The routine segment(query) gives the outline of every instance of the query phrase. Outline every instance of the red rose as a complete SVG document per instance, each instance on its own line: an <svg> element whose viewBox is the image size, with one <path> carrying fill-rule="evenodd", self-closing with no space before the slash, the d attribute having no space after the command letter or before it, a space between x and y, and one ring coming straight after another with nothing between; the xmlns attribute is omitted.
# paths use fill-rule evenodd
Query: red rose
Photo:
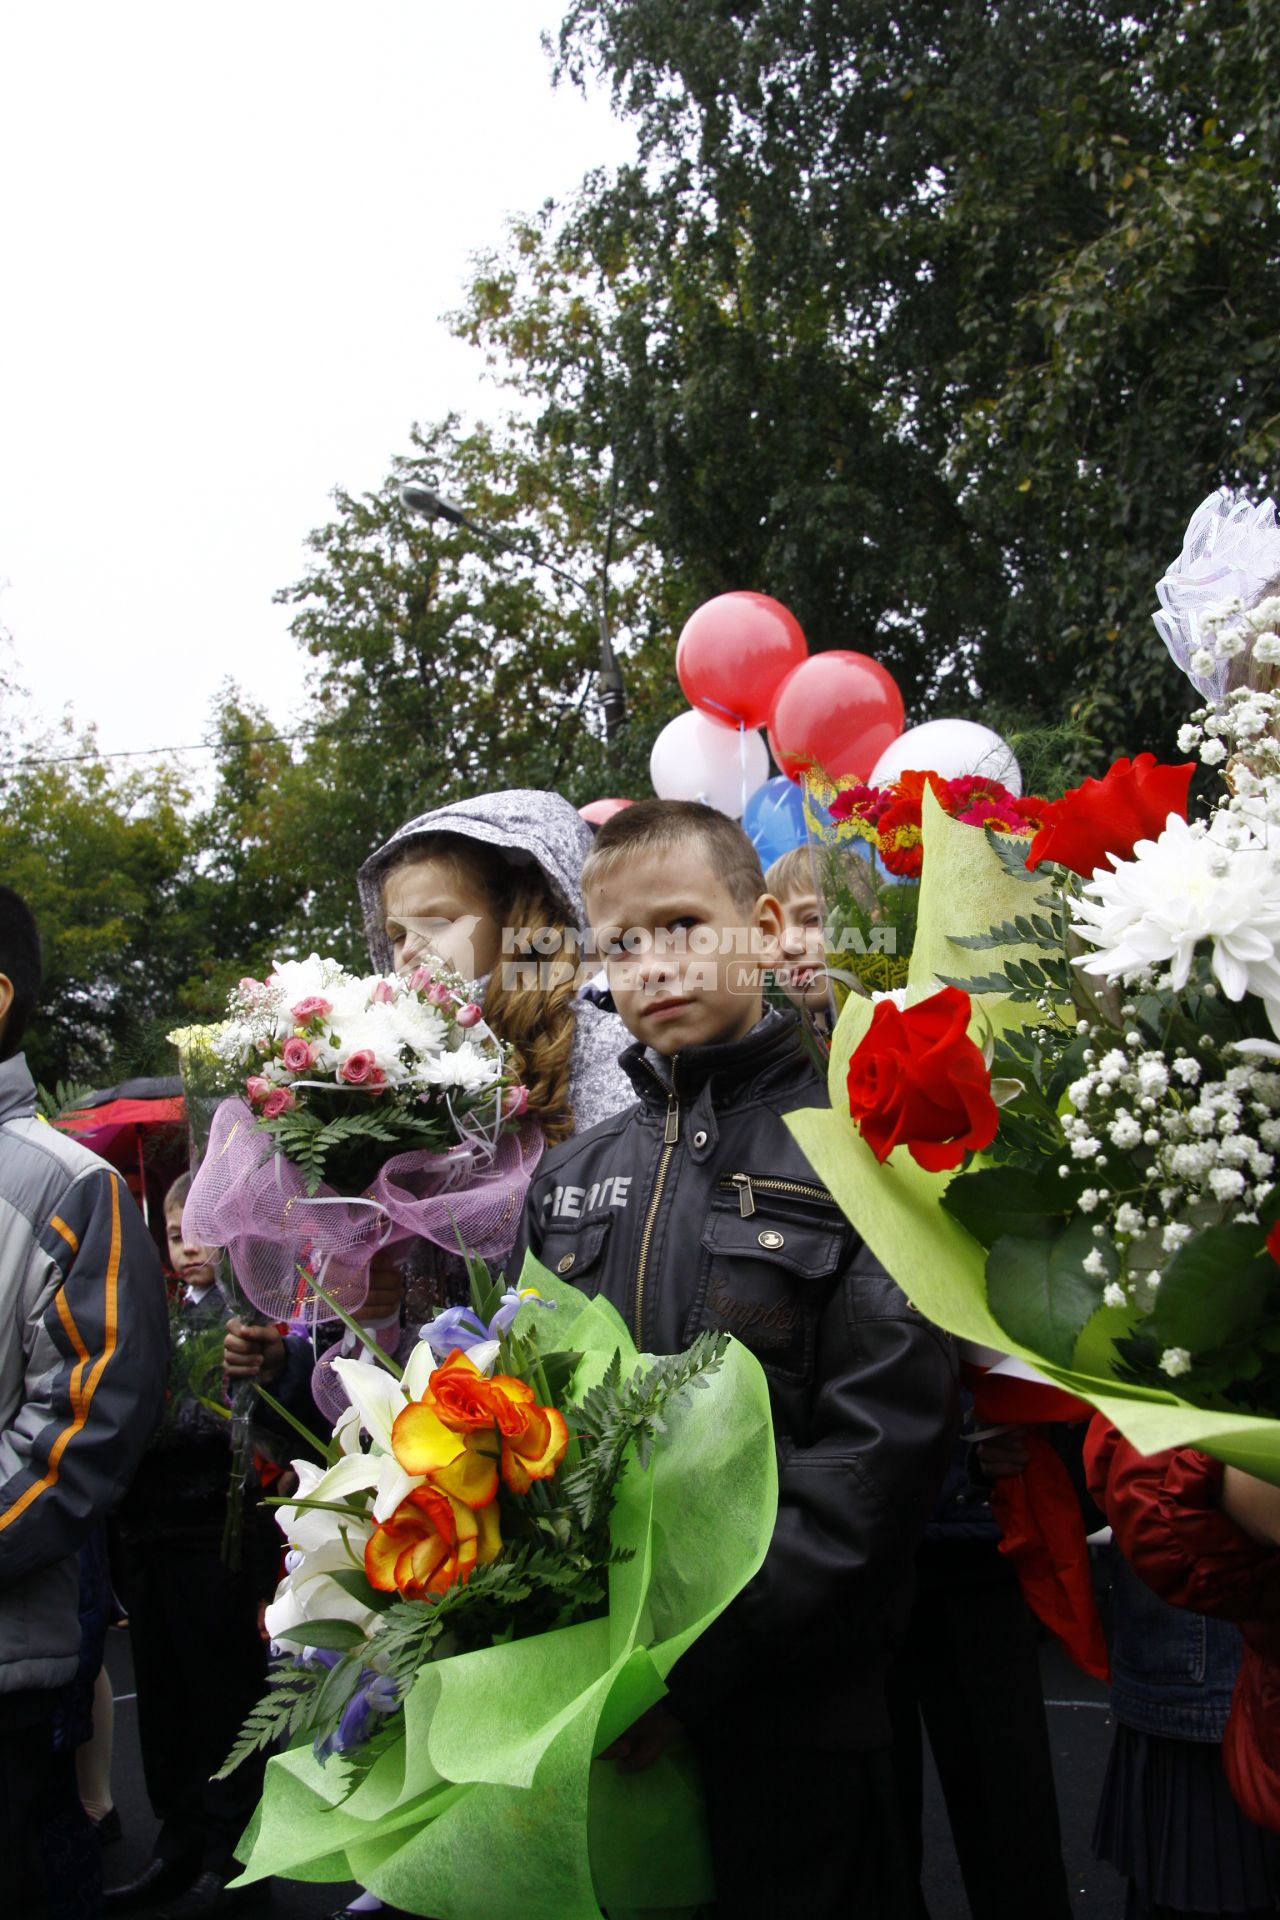
<svg viewBox="0 0 1280 1920"><path fill-rule="evenodd" d="M1033 839L1025 864L1032 872L1046 859L1087 877L1104 864L1109 854L1119 861L1130 858L1139 840L1159 837L1171 813L1186 818L1188 789L1196 763L1158 764L1151 753L1141 753L1133 760L1118 758L1101 781L1091 777L1045 808L1044 822Z"/></svg>
<svg viewBox="0 0 1280 1920"><path fill-rule="evenodd" d="M926 1170L937 1171L958 1166L967 1150L987 1147L996 1134L999 1116L990 1091L990 1075L980 1050L967 1036L972 1004L967 993L950 985L914 1007L901 1011L891 999L877 1003L868 1031L850 1059L847 1083L850 1111L864 1138L881 1163L901 1143Z"/></svg>
<svg viewBox="0 0 1280 1920"><path fill-rule="evenodd" d="M1280 1220L1271 1229L1265 1241L1265 1249L1275 1261L1280 1262Z"/></svg>

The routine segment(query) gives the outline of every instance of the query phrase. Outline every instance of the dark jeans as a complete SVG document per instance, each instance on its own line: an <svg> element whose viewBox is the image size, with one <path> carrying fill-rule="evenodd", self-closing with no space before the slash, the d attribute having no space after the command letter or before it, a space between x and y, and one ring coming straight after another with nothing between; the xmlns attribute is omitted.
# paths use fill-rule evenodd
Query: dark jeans
<svg viewBox="0 0 1280 1920"><path fill-rule="evenodd" d="M716 1892L716 1920L781 1920L781 1916L804 1915L806 1920L846 1920L854 1911L875 1920L911 1920L910 1891L889 1754L761 1747L697 1740L706 1791Z"/></svg>
<svg viewBox="0 0 1280 1920"><path fill-rule="evenodd" d="M260 1797L265 1758L256 1754L224 1782L211 1779L230 1751L246 1714L265 1690L266 1650L257 1630L257 1600L250 1580L225 1568L215 1548L160 1543L141 1547L122 1544L116 1556L121 1592L128 1610L137 1692L139 1734L147 1792L162 1826L154 1849L158 1858L191 1862L193 1871L231 1871L235 1847Z"/></svg>
<svg viewBox="0 0 1280 1920"><path fill-rule="evenodd" d="M979 1540L925 1545L918 1554L916 1596L907 1637L889 1677L889 1695L900 1798L916 1887L914 1920L928 1920L919 1882L922 1857L922 1718L943 1790L972 1920L1025 1920L1032 1893L1036 1920L1070 1920L1071 1913L1033 1621L1012 1571L995 1544Z"/></svg>
<svg viewBox="0 0 1280 1920"><path fill-rule="evenodd" d="M96 1833L80 1805L71 1751L55 1752L54 1719L66 1690L0 1695L0 1849L7 1914L41 1920L95 1920L101 1910L102 1876L100 1848Z"/></svg>

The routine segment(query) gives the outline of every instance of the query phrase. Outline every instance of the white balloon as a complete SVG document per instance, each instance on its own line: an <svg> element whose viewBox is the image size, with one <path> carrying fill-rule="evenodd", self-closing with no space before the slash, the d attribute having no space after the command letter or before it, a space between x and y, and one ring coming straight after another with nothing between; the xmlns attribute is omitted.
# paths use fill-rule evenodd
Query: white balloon
<svg viewBox="0 0 1280 1920"><path fill-rule="evenodd" d="M700 800L733 817L740 817L747 801L769 776L768 750L758 729L731 729L694 710L687 710L666 725L654 742L649 763L654 792L663 799Z"/></svg>
<svg viewBox="0 0 1280 1920"><path fill-rule="evenodd" d="M996 732L978 723L958 718L942 718L922 724L903 733L883 753L872 771L868 785L887 786L909 770L934 772L946 779L978 774L999 782L1015 795L1022 794L1022 774L1010 747Z"/></svg>

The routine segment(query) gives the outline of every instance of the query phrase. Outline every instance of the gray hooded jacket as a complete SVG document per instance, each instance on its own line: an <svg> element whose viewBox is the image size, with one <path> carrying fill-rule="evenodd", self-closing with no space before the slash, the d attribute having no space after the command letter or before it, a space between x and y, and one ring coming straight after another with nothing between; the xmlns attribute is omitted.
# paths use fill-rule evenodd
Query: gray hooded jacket
<svg viewBox="0 0 1280 1920"><path fill-rule="evenodd" d="M360 867L357 883L372 961L380 971L391 971L393 954L385 932L381 889L384 872L422 838L444 833L478 841L501 852L513 865L538 868L577 928L586 926L578 876L591 843L591 831L564 797L537 789L509 789L447 804L408 821ZM635 1093L617 1058L632 1039L618 1016L580 998L576 1008L576 1030L570 1070L575 1129L579 1133L635 1103Z"/></svg>
<svg viewBox="0 0 1280 1920"><path fill-rule="evenodd" d="M168 1317L158 1252L120 1176L86 1148L35 1118L35 1090L22 1054L0 1063L0 1695L59 1687L75 1674L80 1643L78 1550L94 1525L111 1511L129 1485L162 1404L168 1373Z"/></svg>

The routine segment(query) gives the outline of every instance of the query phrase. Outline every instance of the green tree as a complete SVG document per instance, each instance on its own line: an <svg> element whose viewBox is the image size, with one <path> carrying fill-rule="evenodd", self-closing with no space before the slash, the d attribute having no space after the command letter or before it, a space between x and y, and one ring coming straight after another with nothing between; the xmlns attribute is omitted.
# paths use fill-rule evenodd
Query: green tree
<svg viewBox="0 0 1280 1920"><path fill-rule="evenodd" d="M1254 0L1152 0L1140 19L1117 0L919 0L572 0L558 42L562 74L602 73L640 130L640 164L590 179L569 219L547 210L478 272L459 323L532 404L539 446L615 464L623 513L679 584L672 624L708 593L751 584L792 604L815 645L873 650L900 678L913 717L999 705L1048 722L1085 709L1107 747L1166 746L1188 699L1149 625L1153 581L1176 552L1189 510L1219 481L1258 485L1276 456L1280 248L1276 196L1275 11Z"/></svg>
<svg viewBox="0 0 1280 1920"><path fill-rule="evenodd" d="M310 537L313 565L280 599L296 608L291 630L313 661L310 714L315 730L278 792L277 805L304 809L280 830L326 853L323 880L309 861L312 895L296 931L334 936L351 921L354 869L403 819L435 802L499 787L523 785L562 791L577 805L608 791L637 791L656 729L683 703L674 680L666 582L652 552L636 543L625 525L609 529L609 483L599 466L530 445L515 422L501 436L484 428L463 437L447 422L411 433L411 448L378 492L357 497L337 491L334 518ZM415 518L400 501L399 484L415 477L464 502L480 522L501 528L584 584L583 595L527 558L485 543L468 531ZM605 741L597 700L598 628L592 579L611 547L610 618L628 677L630 719L613 741Z"/></svg>
<svg viewBox="0 0 1280 1920"><path fill-rule="evenodd" d="M25 1048L36 1080L111 1081L125 1074L167 1070L162 1030L201 934L187 911L186 878L191 847L187 814L190 794L173 769L159 768L117 776L98 756L92 731L78 737L67 731L24 741L24 752L0 764L0 873L30 904L41 930L45 977L40 1006Z"/></svg>

